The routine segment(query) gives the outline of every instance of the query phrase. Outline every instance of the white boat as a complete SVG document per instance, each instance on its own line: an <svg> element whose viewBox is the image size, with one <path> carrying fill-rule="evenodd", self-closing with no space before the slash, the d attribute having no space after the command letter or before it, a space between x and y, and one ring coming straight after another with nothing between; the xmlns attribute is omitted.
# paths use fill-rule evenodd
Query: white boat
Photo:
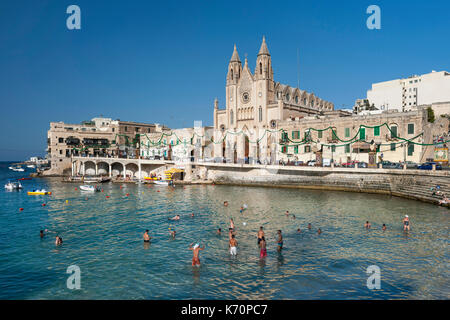
<svg viewBox="0 0 450 320"><path fill-rule="evenodd" d="M27 168L33 168L34 170L35 166L36 165L27 165Z"/></svg>
<svg viewBox="0 0 450 320"><path fill-rule="evenodd" d="M18 172L22 172L25 170L23 168L19 167L8 167L12 170Z"/></svg>
<svg viewBox="0 0 450 320"><path fill-rule="evenodd" d="M15 182L9 181L7 182L9 183L5 184L5 188L8 190L17 190L22 189L22 186L20 182Z"/></svg>
<svg viewBox="0 0 450 320"><path fill-rule="evenodd" d="M153 183L157 185L161 185L168 186L173 184L173 181L171 180L154 180Z"/></svg>
<svg viewBox="0 0 450 320"><path fill-rule="evenodd" d="M81 185L80 188L80 190L85 191L94 192L99 191L97 187L90 185Z"/></svg>

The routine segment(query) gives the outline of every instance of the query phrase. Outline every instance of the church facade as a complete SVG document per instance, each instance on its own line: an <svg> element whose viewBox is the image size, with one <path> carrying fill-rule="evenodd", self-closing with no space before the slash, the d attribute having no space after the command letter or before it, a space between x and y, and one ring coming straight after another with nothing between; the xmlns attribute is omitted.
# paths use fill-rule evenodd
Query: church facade
<svg viewBox="0 0 450 320"><path fill-rule="evenodd" d="M243 67L235 45L228 67L226 82L226 109L219 109L217 98L214 103L214 158L233 163L275 163L277 159L277 146L281 135L278 129L278 123L288 119L300 119L307 116L316 115L321 115L334 111L333 103L321 99L314 94L274 81L271 57L264 36L256 61L256 66L253 73L250 69L246 58Z"/></svg>

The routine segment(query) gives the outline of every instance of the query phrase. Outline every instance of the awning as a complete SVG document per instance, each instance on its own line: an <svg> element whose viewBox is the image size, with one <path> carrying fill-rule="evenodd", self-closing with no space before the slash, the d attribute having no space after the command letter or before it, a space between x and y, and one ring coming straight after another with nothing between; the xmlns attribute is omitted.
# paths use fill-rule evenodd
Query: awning
<svg viewBox="0 0 450 320"><path fill-rule="evenodd" d="M369 143L361 141L357 142L352 145L352 147L354 150L356 149L361 150L370 150L371 146Z"/></svg>

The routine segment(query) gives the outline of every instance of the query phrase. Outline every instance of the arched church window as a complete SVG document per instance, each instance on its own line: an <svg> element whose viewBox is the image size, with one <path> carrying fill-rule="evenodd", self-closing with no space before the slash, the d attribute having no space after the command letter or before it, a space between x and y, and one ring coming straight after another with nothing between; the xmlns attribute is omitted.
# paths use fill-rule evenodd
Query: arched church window
<svg viewBox="0 0 450 320"><path fill-rule="evenodd" d="M229 70L231 71L231 80L233 80L233 69Z"/></svg>
<svg viewBox="0 0 450 320"><path fill-rule="evenodd" d="M233 119L234 115L233 114L233 110L231 110L230 113L230 124L233 124Z"/></svg>
<svg viewBox="0 0 450 320"><path fill-rule="evenodd" d="M295 98L295 102L298 103L299 99L297 95Z"/></svg>
<svg viewBox="0 0 450 320"><path fill-rule="evenodd" d="M289 101L290 100L290 96L288 92L286 95L286 101Z"/></svg>
<svg viewBox="0 0 450 320"><path fill-rule="evenodd" d="M259 66L260 70L260 74L262 74L262 63L260 62Z"/></svg>
<svg viewBox="0 0 450 320"><path fill-rule="evenodd" d="M260 105L259 110L259 122L262 122L262 108Z"/></svg>

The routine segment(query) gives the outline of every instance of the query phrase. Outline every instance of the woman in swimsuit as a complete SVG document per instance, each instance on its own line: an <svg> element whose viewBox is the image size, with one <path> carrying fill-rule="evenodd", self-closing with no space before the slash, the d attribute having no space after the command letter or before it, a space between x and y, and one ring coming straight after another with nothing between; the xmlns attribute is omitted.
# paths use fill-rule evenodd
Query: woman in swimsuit
<svg viewBox="0 0 450 320"><path fill-rule="evenodd" d="M148 233L149 231L150 230L146 230L143 236L144 242L149 243L151 238Z"/></svg>
<svg viewBox="0 0 450 320"><path fill-rule="evenodd" d="M278 230L277 232L278 236L277 245L278 245L277 247L277 251L280 252L283 246L283 240L281 232L281 230Z"/></svg>
<svg viewBox="0 0 450 320"><path fill-rule="evenodd" d="M261 249L260 252L260 257L261 259L266 257L267 255L266 244L265 237L262 237L260 240L259 245Z"/></svg>
<svg viewBox="0 0 450 320"><path fill-rule="evenodd" d="M410 228L410 224L409 217L408 215L405 215L405 218L403 220L404 227L404 231L408 230L409 232Z"/></svg>

